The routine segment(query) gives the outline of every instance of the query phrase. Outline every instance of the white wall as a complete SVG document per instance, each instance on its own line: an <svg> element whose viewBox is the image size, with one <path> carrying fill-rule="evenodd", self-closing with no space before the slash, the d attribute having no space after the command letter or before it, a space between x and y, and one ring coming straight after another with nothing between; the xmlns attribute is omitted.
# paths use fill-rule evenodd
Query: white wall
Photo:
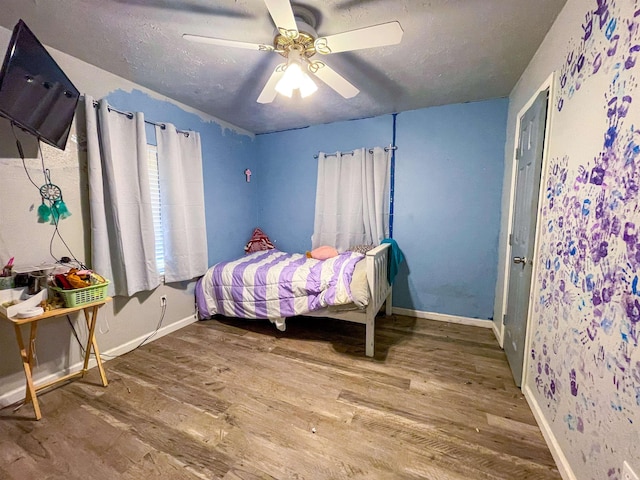
<svg viewBox="0 0 640 480"><path fill-rule="evenodd" d="M620 479L624 459L640 473L640 446L638 439L640 416L640 349L638 345L640 310L640 293L637 286L640 269L640 247L635 226L640 224L638 185L640 181L640 142L636 128L640 121L637 55L635 49L640 43L640 23L634 15L640 8L636 0L592 0L569 0L510 96L501 241L501 266L496 295L496 330L501 331L506 241L517 114L553 70L558 74L548 148L548 167L542 178L543 201L540 207L539 254L535 259L528 347L524 349L528 361L523 388L565 479Z"/></svg>
<svg viewBox="0 0 640 480"><path fill-rule="evenodd" d="M4 119L0 119L0 246L0 262L5 262L14 255L16 264L38 264L70 255L58 237L54 237L50 254L50 241L55 232L52 224L38 224L36 211L40 203L40 193L29 181L19 157L9 122ZM101 309L97 337L102 352L117 354L131 349L156 328L161 316L160 295L166 295L168 299L163 331L167 332L195 320L194 311L193 284L185 283L159 287L155 291L138 294L132 298L116 297L114 301ZM64 200L72 215L60 222L60 232L75 257L90 265L89 215L86 170L86 150L83 143L84 133L83 107L79 106L70 139L64 152L42 144L42 149L46 168L50 169L52 182L62 189ZM214 123L217 130L233 127L207 115L180 104L63 53L49 49L56 60L81 92L100 98L115 90L128 91L137 90L178 107L183 111L196 114L205 121ZM35 375L36 379L63 373L66 368L80 361L80 349L72 336L67 321L63 318L44 322L39 329ZM19 400L24 388L24 378L12 326L7 322L0 322L0 406ZM36 143L32 137L17 131L25 148L27 169L37 186L45 184ZM0 51L4 52L12 32L0 27ZM81 332L86 335L86 330L78 320Z"/></svg>

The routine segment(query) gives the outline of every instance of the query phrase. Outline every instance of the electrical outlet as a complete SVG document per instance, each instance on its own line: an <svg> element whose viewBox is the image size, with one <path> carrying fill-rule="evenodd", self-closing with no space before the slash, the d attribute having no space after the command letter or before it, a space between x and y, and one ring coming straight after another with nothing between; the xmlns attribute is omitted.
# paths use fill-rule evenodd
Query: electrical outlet
<svg viewBox="0 0 640 480"><path fill-rule="evenodd" d="M622 480L640 480L640 477L633 471L631 467L626 460L623 463L622 476Z"/></svg>
<svg viewBox="0 0 640 480"><path fill-rule="evenodd" d="M167 303L167 299L166 295L162 295L160 298L160 305L161 307L165 307Z"/></svg>

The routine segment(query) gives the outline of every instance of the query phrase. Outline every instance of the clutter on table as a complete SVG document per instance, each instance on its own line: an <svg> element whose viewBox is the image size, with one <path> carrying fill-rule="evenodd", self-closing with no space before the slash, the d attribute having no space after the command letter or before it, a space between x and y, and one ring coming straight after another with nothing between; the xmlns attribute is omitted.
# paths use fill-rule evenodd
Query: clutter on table
<svg viewBox="0 0 640 480"><path fill-rule="evenodd" d="M34 295L29 295L28 288L24 287L25 288L17 288L0 290L0 313L8 318L16 317L19 313L31 310L38 306L43 301L47 299L48 295L47 288Z"/></svg>
<svg viewBox="0 0 640 480"><path fill-rule="evenodd" d="M87 269L79 269L57 264L44 264L36 266L20 267L13 266L13 257L2 270L2 274L11 271L11 277L0 277L13 280L11 285L4 288L0 287L0 313L7 317L26 318L39 315L45 312L64 307L75 307L103 300L107 297L107 290L109 281L97 273Z"/></svg>
<svg viewBox="0 0 640 480"><path fill-rule="evenodd" d="M12 271L13 267L14 257L11 257L5 265L0 273L0 290L14 288L14 276Z"/></svg>
<svg viewBox="0 0 640 480"><path fill-rule="evenodd" d="M61 297L66 307L74 307L102 300L106 298L109 281L100 275L90 270L80 270L73 268L67 272L55 275L54 280L55 285L50 288Z"/></svg>

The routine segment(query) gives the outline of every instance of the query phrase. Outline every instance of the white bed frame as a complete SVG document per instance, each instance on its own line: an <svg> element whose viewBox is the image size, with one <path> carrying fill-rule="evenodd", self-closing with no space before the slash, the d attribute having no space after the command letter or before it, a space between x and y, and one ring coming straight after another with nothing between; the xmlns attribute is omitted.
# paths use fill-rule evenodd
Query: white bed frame
<svg viewBox="0 0 640 480"><path fill-rule="evenodd" d="M362 309L339 312L331 311L327 308L303 314L308 316L333 318L358 323L366 324L365 351L366 356L374 357L375 318L386 300L385 315L392 315L392 288L388 281L388 261L390 249L390 244L382 244L366 253L366 274L371 298L366 308Z"/></svg>

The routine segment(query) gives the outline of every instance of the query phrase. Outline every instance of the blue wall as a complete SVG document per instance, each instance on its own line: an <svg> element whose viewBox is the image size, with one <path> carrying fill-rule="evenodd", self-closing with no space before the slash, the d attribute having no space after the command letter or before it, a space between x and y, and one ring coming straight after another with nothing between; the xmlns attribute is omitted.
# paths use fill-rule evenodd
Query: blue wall
<svg viewBox="0 0 640 480"><path fill-rule="evenodd" d="M372 118L321 125L307 128L257 136L256 140L260 157L256 178L259 187L258 196L259 200L258 213L261 227L281 251L304 253L311 248L311 236L313 232L316 184L317 180L317 160L313 157L320 151L328 152L347 151L365 146L390 145L392 140L392 116L384 116Z"/></svg>
<svg viewBox="0 0 640 480"><path fill-rule="evenodd" d="M394 284L394 306L421 311L487 319L492 317L498 258L497 254L508 100L500 99L474 103L444 106L399 113L397 120L396 184L394 234L407 260ZM148 120L173 123L179 129L200 131L202 143L206 209L210 264L238 257L255 226L260 226L282 251L303 252L311 248L317 174L317 164L313 156L319 152L349 151L355 148L390 145L392 138L393 117L389 115L257 136L255 140L222 128L172 104L152 98L140 91L126 92L118 90L106 98L116 109L143 111ZM247 184L243 172L248 167L254 174Z"/></svg>
<svg viewBox="0 0 640 480"><path fill-rule="evenodd" d="M498 242L508 99L498 99L482 102L445 106L400 113L397 117L396 185L394 235L407 259L394 287L394 306L422 311L485 319L492 318L498 259ZM260 159L257 169L259 224L281 250L303 252L311 247L317 173L317 164L313 157L318 151L345 151L360 147L384 146L391 143L393 119L387 116L336 123L258 136L257 143Z"/></svg>
<svg viewBox="0 0 640 480"><path fill-rule="evenodd" d="M243 254L243 248L250 237L252 230L257 223L257 186L255 182L247 183L243 172L247 168L255 172L257 166L256 143L252 138L223 128L217 123L205 121L201 117L183 110L171 103L155 99L140 91L127 92L118 90L109 94L106 98L109 104L120 110L143 112L147 120L172 123L180 130L192 130L200 132L202 148L208 246L209 264L238 257ZM152 128L147 130L148 142L155 143L155 135Z"/></svg>
<svg viewBox="0 0 640 480"><path fill-rule="evenodd" d="M407 260L394 291L394 305L415 310L486 319L492 318L498 265L498 237L500 229L501 201L508 102L507 98L488 101L431 108L398 114L395 211L394 234Z"/></svg>

